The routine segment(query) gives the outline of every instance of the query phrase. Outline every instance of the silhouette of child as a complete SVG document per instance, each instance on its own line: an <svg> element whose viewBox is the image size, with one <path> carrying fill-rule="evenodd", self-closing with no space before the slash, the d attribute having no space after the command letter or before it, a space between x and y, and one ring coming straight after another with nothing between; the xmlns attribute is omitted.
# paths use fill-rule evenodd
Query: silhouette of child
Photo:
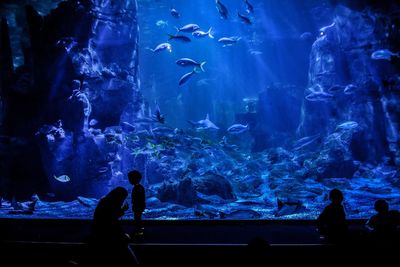
<svg viewBox="0 0 400 267"><path fill-rule="evenodd" d="M367 228L372 231L372 236L375 241L383 242L392 241L396 235L397 227L397 222L396 213L392 211L389 211L389 204L385 200L381 199L375 202L374 207L378 214L373 215L366 223Z"/></svg>
<svg viewBox="0 0 400 267"><path fill-rule="evenodd" d="M135 235L142 235L144 230L142 223L142 214L146 207L145 200L145 189L140 183L142 176L140 172L136 170L135 170L128 172L128 177L130 184L134 186L133 187L131 195L132 201L132 209L134 216L134 222L136 226L136 231Z"/></svg>
<svg viewBox="0 0 400 267"><path fill-rule="evenodd" d="M317 219L318 229L323 238L326 238L327 241L331 243L343 242L347 234L347 228L346 217L344 209L342 203L343 199L343 195L341 191L337 189L330 190L329 198L331 202L322 212Z"/></svg>

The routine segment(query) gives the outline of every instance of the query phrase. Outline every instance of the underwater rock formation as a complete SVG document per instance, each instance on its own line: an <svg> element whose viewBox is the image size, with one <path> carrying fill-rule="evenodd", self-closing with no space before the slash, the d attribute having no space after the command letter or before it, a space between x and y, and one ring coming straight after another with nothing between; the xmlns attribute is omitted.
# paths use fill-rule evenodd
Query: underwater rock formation
<svg viewBox="0 0 400 267"><path fill-rule="evenodd" d="M332 24L320 29L320 35L313 44L310 58L309 85L304 94L301 122L297 132L304 137L320 133L327 136L335 131L339 125L348 122L356 122L358 126L354 129L346 129L353 131L351 140L346 144L350 149L353 159L375 163L389 161L394 164L398 148L399 116L396 109L388 108L390 104L399 101L399 83L387 82L399 72L399 60L394 57L390 60L374 60L371 56L373 52L382 49L398 51L399 45L396 39L400 33L391 30L399 27L399 20L395 13L391 14L387 9L383 15L382 9L366 8L351 10L343 4L348 1L334 1L343 3L336 6L334 20ZM354 4L349 6L355 8Z"/></svg>
<svg viewBox="0 0 400 267"><path fill-rule="evenodd" d="M137 6L136 1L82 1L70 0L61 2L47 16L42 16L31 6L26 6L26 19L29 32L29 46L24 47L24 64L16 69L13 76L11 49L1 49L2 70L1 75L2 124L2 135L7 136L8 147L2 142L2 155L16 155L9 160L2 175L3 183L15 183L15 186L5 186L5 195L13 195L20 196L19 192L30 189L21 196L26 197L34 193L52 191L64 199L73 198L77 195L100 196L107 191L107 185L111 177L110 162L115 161L116 153L105 147L92 133L96 128L100 132L111 126L118 126L122 118L134 118L141 109L142 98L138 88L138 27L136 18ZM9 47L7 24L3 18L2 23L2 48ZM63 185L52 177L62 175L71 176L71 182ZM9 167L15 165L25 167L27 173L21 174ZM89 121L96 121L95 125L89 125ZM35 166L29 164L34 158ZM56 133L64 131L63 136ZM5 80L11 76L13 80ZM41 186L33 186L39 182ZM33 152L32 147L38 147Z"/></svg>

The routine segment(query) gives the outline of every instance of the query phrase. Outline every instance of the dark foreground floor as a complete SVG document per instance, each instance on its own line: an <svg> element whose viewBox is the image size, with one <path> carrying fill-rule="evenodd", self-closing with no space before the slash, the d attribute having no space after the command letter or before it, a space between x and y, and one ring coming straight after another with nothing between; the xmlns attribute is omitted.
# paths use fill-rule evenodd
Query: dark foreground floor
<svg viewBox="0 0 400 267"><path fill-rule="evenodd" d="M213 266L217 265L226 266L272 266L299 265L316 266L330 265L334 263L343 264L352 262L356 265L367 264L378 260L382 264L393 259L397 261L400 250L383 246L377 247L368 242L367 236L363 226L365 221L351 221L352 238L345 245L339 246L328 245L321 242L313 221L212 221L178 222L152 221L146 223L144 236L133 240L131 246L142 265L151 266ZM0 254L0 266L74 266L71 262L81 262L87 251L87 246L84 242L90 230L90 221L78 220L23 220L1 219L0 224L1 233ZM272 246L253 250L247 244L256 238L261 238L268 241ZM124 226L128 232L134 231L129 221L125 221Z"/></svg>

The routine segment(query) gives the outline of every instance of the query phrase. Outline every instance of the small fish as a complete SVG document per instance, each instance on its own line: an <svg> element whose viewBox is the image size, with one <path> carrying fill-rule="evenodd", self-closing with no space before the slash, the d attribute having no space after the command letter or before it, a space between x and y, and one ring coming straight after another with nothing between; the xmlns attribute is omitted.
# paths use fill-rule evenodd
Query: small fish
<svg viewBox="0 0 400 267"><path fill-rule="evenodd" d="M227 131L228 133L233 134L239 134L244 132L248 130L249 130L249 128L248 124L244 125L240 124L235 124L231 126L227 129Z"/></svg>
<svg viewBox="0 0 400 267"><path fill-rule="evenodd" d="M306 208L301 201L297 200L291 200L283 201L279 199L277 199L277 205L278 207L276 213L275 211L275 216L278 217L282 216L295 214L298 213L303 212L307 209Z"/></svg>
<svg viewBox="0 0 400 267"><path fill-rule="evenodd" d="M191 39L188 37L181 35L172 35L168 34L169 38L168 41L172 40L176 40L182 42L191 42Z"/></svg>
<svg viewBox="0 0 400 267"><path fill-rule="evenodd" d="M248 12L246 13L250 13L249 14L254 12L254 9L252 5L248 0L244 0L245 3L247 7L246 11Z"/></svg>
<svg viewBox="0 0 400 267"><path fill-rule="evenodd" d="M184 84L189 81L190 78L195 74L196 74L196 72L194 69L193 71L185 74L180 78L179 82L179 86L180 86Z"/></svg>
<svg viewBox="0 0 400 267"><path fill-rule="evenodd" d="M342 123L337 126L336 129L337 130L351 130L357 128L359 124L357 122L353 121L349 121Z"/></svg>
<svg viewBox="0 0 400 267"><path fill-rule="evenodd" d="M188 24L180 28L176 28L178 32L187 32L191 33L195 31L200 29L200 27L196 24Z"/></svg>
<svg viewBox="0 0 400 267"><path fill-rule="evenodd" d="M251 20L247 17L243 15L238 12L237 14L240 19L246 24L250 25L252 24Z"/></svg>
<svg viewBox="0 0 400 267"><path fill-rule="evenodd" d="M189 58L182 58L178 60L177 59L176 64L183 67L190 67L201 68L199 69L203 72L205 72L204 68L203 68L206 63L206 61L199 63Z"/></svg>
<svg viewBox="0 0 400 267"><path fill-rule="evenodd" d="M383 50L378 50L373 52L371 55L371 59L378 60L386 60L390 61L392 57L396 57L400 58L400 57L399 53L394 53L391 51L387 49L381 49Z"/></svg>
<svg viewBox="0 0 400 267"><path fill-rule="evenodd" d="M167 21L159 20L156 22L156 26L161 27L159 28L164 28L168 26L168 22Z"/></svg>
<svg viewBox="0 0 400 267"><path fill-rule="evenodd" d="M306 99L307 100L313 102L322 101L326 101L331 99L335 96L334 95L322 91L320 92L316 91L311 93L305 97Z"/></svg>
<svg viewBox="0 0 400 267"><path fill-rule="evenodd" d="M216 2L216 6L217 10L221 16L221 18L226 19L228 18L228 10L222 2L218 0L214 1Z"/></svg>
<svg viewBox="0 0 400 267"><path fill-rule="evenodd" d="M74 47L76 47L78 44L75 37L64 37L57 41L56 46L60 47L64 47L64 48L68 54Z"/></svg>
<svg viewBox="0 0 400 267"><path fill-rule="evenodd" d="M344 94L348 95L353 94L358 90L358 87L353 84L351 84L347 85L344 89Z"/></svg>
<svg viewBox="0 0 400 267"><path fill-rule="evenodd" d="M320 35L323 36L327 34L329 30L333 29L334 25L335 27L335 22L333 22L333 23L327 26L325 26L319 29Z"/></svg>
<svg viewBox="0 0 400 267"><path fill-rule="evenodd" d="M169 51L167 52L172 52L172 48L171 44L167 43L161 43L163 44L159 44L155 49L147 48L153 52L153 53L158 52L165 50Z"/></svg>
<svg viewBox="0 0 400 267"><path fill-rule="evenodd" d="M199 30L194 31L192 34L194 37L198 38L207 37L207 36L212 39L215 37L212 34L212 27L210 27L210 29L206 32Z"/></svg>
<svg viewBox="0 0 400 267"><path fill-rule="evenodd" d="M67 175L63 175L59 176L53 175L54 179L58 180L57 181L65 183L70 181L71 180L69 176Z"/></svg>
<svg viewBox="0 0 400 267"><path fill-rule="evenodd" d="M300 139L295 142L293 146L293 150L299 150L311 144L315 141L319 139L320 135L321 134L317 134L312 136L307 136Z"/></svg>
<svg viewBox="0 0 400 267"><path fill-rule="evenodd" d="M239 37L235 37L236 36L232 37L223 37L218 40L218 42L223 44L223 47L230 46L234 45L235 44L242 38Z"/></svg>
<svg viewBox="0 0 400 267"><path fill-rule="evenodd" d="M165 119L164 114L163 116L161 112L158 104L156 104L155 113L153 116L157 121L158 122L162 124L166 123L165 122Z"/></svg>
<svg viewBox="0 0 400 267"><path fill-rule="evenodd" d="M89 126L94 126L98 124L98 121L95 119L91 119L89 123Z"/></svg>
<svg viewBox="0 0 400 267"><path fill-rule="evenodd" d="M171 8L170 11L171 15L175 18L179 18L180 16L179 12L174 8Z"/></svg>
<svg viewBox="0 0 400 267"><path fill-rule="evenodd" d="M300 37L301 40L310 40L312 37L313 36L311 32L305 32L301 34Z"/></svg>
<svg viewBox="0 0 400 267"><path fill-rule="evenodd" d="M256 50L249 50L249 53L254 56L258 56L263 54L263 52Z"/></svg>

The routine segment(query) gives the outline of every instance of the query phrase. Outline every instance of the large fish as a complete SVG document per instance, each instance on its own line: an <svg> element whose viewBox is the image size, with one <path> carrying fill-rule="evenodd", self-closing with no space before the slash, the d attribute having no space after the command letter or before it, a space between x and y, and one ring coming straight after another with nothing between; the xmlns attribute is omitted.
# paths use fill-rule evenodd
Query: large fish
<svg viewBox="0 0 400 267"><path fill-rule="evenodd" d="M394 53L391 51L387 49L381 49L383 50L378 50L373 52L371 55L371 59L378 60L386 60L390 61L392 57L400 57L399 53Z"/></svg>
<svg viewBox="0 0 400 267"><path fill-rule="evenodd" d="M189 37L182 35L174 35L168 34L169 38L168 41L173 40L179 41L182 42L191 42L191 39Z"/></svg>
<svg viewBox="0 0 400 267"><path fill-rule="evenodd" d="M176 28L178 32L187 32L191 33L195 31L200 29L200 27L196 24L188 24L180 28Z"/></svg>
<svg viewBox="0 0 400 267"><path fill-rule="evenodd" d="M246 125L239 124L235 124L231 126L227 129L227 131L228 133L233 134L239 134L244 132L248 130L249 130L249 128L248 124Z"/></svg>
<svg viewBox="0 0 400 267"><path fill-rule="evenodd" d="M193 75L197 73L196 72L194 69L193 71L185 74L180 78L179 82L179 86L183 85L188 82Z"/></svg>
<svg viewBox="0 0 400 267"><path fill-rule="evenodd" d="M188 67L201 68L199 69L203 72L205 72L204 68L203 68L206 63L206 61L199 63L189 58L182 58L178 60L177 59L176 64L183 67Z"/></svg>
<svg viewBox="0 0 400 267"><path fill-rule="evenodd" d="M192 121L189 120L188 122L194 127L196 127L196 129L201 130L212 129L216 130L220 129L209 119L209 114L207 114L205 119L204 120L200 120L196 122Z"/></svg>
<svg viewBox="0 0 400 267"><path fill-rule="evenodd" d="M251 20L247 17L243 15L238 12L237 14L240 19L246 24L250 25L252 24Z"/></svg>
<svg viewBox="0 0 400 267"><path fill-rule="evenodd" d="M239 37L234 36L232 37L223 37L218 40L218 42L223 44L223 47L230 46L231 46L237 43L241 38Z"/></svg>
<svg viewBox="0 0 400 267"><path fill-rule="evenodd" d="M147 48L153 52L153 53L158 52L165 50L170 51L168 52L172 52L172 48L171 44L167 43L161 43L163 44L159 44L155 49Z"/></svg>
<svg viewBox="0 0 400 267"><path fill-rule="evenodd" d="M216 2L216 7L219 13L223 19L227 19L228 17L228 10L222 2L218 0L214 1Z"/></svg>
<svg viewBox="0 0 400 267"><path fill-rule="evenodd" d="M247 13L253 13L254 11L254 9L252 5L248 0L244 0L244 1L246 5L247 9L246 8Z"/></svg>
<svg viewBox="0 0 400 267"><path fill-rule="evenodd" d="M206 32L199 30L194 31L192 34L194 37L198 38L207 37L207 36L212 39L215 37L212 34L212 27L210 27L210 29Z"/></svg>

